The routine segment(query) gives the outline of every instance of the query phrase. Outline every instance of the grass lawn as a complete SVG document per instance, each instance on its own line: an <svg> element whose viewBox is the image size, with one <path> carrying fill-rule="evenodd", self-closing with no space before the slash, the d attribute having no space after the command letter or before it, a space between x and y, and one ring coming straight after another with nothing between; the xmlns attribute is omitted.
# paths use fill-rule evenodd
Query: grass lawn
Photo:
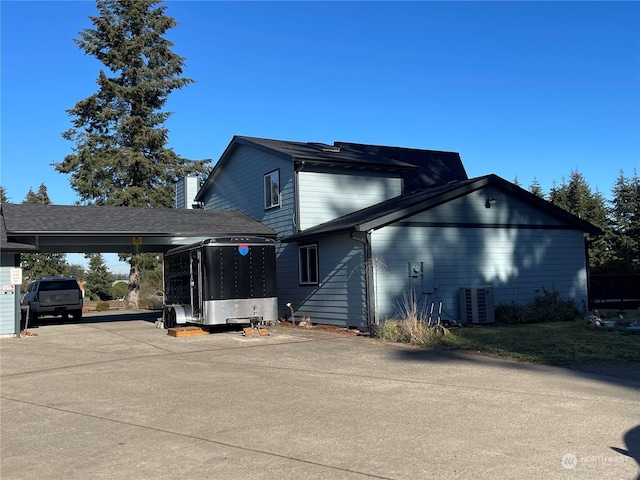
<svg viewBox="0 0 640 480"><path fill-rule="evenodd" d="M590 326L582 318L567 322L476 326L451 329L451 333L443 338L442 345L446 347L494 354L514 359L556 365L566 365L574 363L640 362L640 332L633 332ZM640 312L630 312L637 316Z"/></svg>

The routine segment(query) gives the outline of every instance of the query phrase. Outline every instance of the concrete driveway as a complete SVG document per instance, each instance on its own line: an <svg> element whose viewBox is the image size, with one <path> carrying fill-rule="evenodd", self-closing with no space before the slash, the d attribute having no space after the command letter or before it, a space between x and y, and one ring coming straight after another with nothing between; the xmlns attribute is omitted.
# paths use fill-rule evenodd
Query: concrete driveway
<svg viewBox="0 0 640 480"><path fill-rule="evenodd" d="M349 335L279 327L269 328L269 337L251 338L232 331L197 337L173 338L139 315L121 317L87 317L79 324L43 326L32 331L38 336L0 339L1 449L0 478L8 479L360 479L371 478L394 479L631 479L639 476L640 448L640 382L452 352L428 352Z"/></svg>

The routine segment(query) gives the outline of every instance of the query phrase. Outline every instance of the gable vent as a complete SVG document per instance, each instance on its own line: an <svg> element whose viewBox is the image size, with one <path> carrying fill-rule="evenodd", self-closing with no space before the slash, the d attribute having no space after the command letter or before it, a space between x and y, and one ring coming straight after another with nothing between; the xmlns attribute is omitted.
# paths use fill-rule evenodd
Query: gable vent
<svg viewBox="0 0 640 480"><path fill-rule="evenodd" d="M314 142L307 142L307 145L310 147L323 152L338 153L340 152L340 147L330 145L322 143Z"/></svg>
<svg viewBox="0 0 640 480"><path fill-rule="evenodd" d="M469 287L460 289L460 306L461 322L478 324L491 323L495 322L494 298L493 287L489 286L483 287Z"/></svg>

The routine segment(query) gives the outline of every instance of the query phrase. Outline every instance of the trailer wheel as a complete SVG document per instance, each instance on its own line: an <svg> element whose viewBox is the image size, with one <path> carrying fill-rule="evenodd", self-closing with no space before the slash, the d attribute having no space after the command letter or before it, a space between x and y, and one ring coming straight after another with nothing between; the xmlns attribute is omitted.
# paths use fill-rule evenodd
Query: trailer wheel
<svg viewBox="0 0 640 480"><path fill-rule="evenodd" d="M164 317L165 329L174 328L176 325L176 316L175 309L171 308L167 308Z"/></svg>

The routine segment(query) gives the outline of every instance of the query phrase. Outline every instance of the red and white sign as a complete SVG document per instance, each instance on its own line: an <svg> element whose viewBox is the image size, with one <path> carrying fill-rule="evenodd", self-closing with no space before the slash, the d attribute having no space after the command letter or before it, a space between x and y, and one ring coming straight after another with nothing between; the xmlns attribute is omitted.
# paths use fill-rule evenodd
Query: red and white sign
<svg viewBox="0 0 640 480"><path fill-rule="evenodd" d="M18 285L22 284L22 268L20 268L14 267L16 268L11 268L10 272L11 284L14 285Z"/></svg>

